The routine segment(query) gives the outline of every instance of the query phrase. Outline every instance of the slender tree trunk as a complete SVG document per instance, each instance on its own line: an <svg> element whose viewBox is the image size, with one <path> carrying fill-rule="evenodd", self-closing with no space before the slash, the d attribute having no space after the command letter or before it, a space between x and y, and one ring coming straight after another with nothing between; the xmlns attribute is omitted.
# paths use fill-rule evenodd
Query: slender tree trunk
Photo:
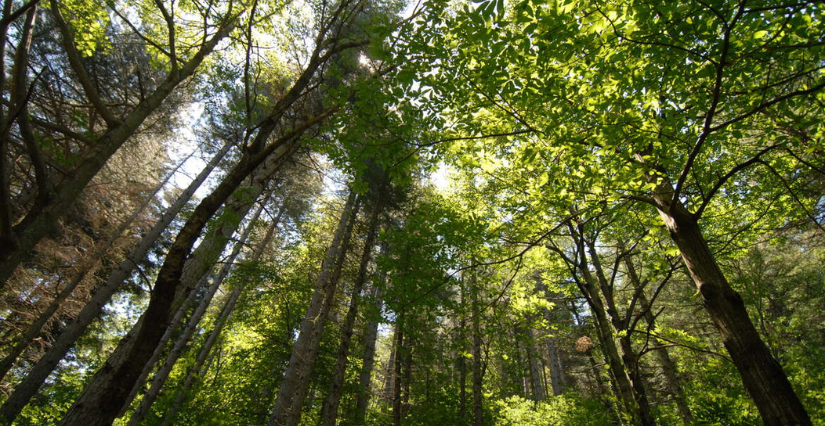
<svg viewBox="0 0 825 426"><path fill-rule="evenodd" d="M111 423L120 411L145 364L150 358L168 325L172 315L180 306L189 290L181 285L184 266L193 246L207 223L224 203L250 174L271 155L282 157L290 154L295 144L293 140L301 133L325 117L326 114L307 122L265 147L262 141L260 151L247 151L236 166L229 172L223 180L195 209L171 246L160 270L144 315L146 319L133 339L124 339L91 381L84 392L64 417L61 425L79 425L89 426ZM256 139L263 138L267 140L274 126L270 129L259 129Z"/></svg>
<svg viewBox="0 0 825 426"><path fill-rule="evenodd" d="M204 43L195 55L175 72L170 73L154 92L143 100L121 120L105 131L96 141L95 148L91 155L81 161L70 177L56 186L50 202L30 211L14 228L8 244L0 244L0 290L4 286L7 280L36 244L53 229L55 223L75 202L87 185L103 167L109 159L135 132L150 114L156 110L178 85L193 75L203 60L214 50L215 46L232 31L236 24L236 17L226 22L212 37Z"/></svg>
<svg viewBox="0 0 825 426"><path fill-rule="evenodd" d="M654 349L661 364L665 379L665 387L675 401L678 411L683 422L687 426L693 424L693 417L684 395L678 376L678 372L676 364L670 357L667 348L659 339L654 337L653 339ZM629 279L638 293L638 298L643 315L648 325L648 329L655 329L655 317L651 309L651 305L645 295L644 291L640 289L642 283L640 278L637 273L631 257L626 255L624 261Z"/></svg>
<svg viewBox="0 0 825 426"><path fill-rule="evenodd" d="M459 420L463 426L467 423L467 371L466 358L464 354L465 350L465 339L464 335L466 327L466 320L463 308L462 310L459 324L458 337L460 348L458 356L459 382ZM462 288L462 305L464 300L463 287Z"/></svg>
<svg viewBox="0 0 825 426"><path fill-rule="evenodd" d="M741 297L728 283L705 239L697 222L678 200L669 208L659 207L659 213L678 248L692 278L702 297L703 303L722 338L723 343L742 378L745 387L753 399L766 425L812 425L811 420L778 361L773 357L751 321ZM673 191L660 192L656 195L658 204L668 206L671 200L665 197Z"/></svg>
<svg viewBox="0 0 825 426"><path fill-rule="evenodd" d="M409 412L410 406L413 365L413 346L410 337L406 336L407 345L405 349L403 369L403 375L401 381L403 387L401 409L401 417L402 419L406 418Z"/></svg>
<svg viewBox="0 0 825 426"><path fill-rule="evenodd" d="M0 254L6 249L13 249L17 242L14 233L10 181L10 177L13 167L11 162L7 161L8 151L13 123L17 121L23 134L24 128L28 123L27 97L28 85L28 60L36 14L36 6L27 11L26 16L14 55L14 64L12 68L9 92L9 110L0 123L0 152L2 163L0 167L0 208ZM8 27L4 24L2 39L6 41ZM47 188L38 187L38 194L46 195ZM41 181L42 176L37 176L38 186L50 183ZM8 1L4 7L4 11L10 11L12 4ZM0 289L2 289L2 283L6 280L1 280ZM36 159L32 158L33 165ZM3 48L5 54L5 44Z"/></svg>
<svg viewBox="0 0 825 426"><path fill-rule="evenodd" d="M537 348L532 329L527 328L526 335L528 342L528 356L530 368L530 375L534 400L538 402L545 400L545 388L542 380L543 376L543 366L539 350Z"/></svg>
<svg viewBox="0 0 825 426"><path fill-rule="evenodd" d="M594 316L596 328L602 347L602 351L608 364L613 380L612 384L615 385L618 398L625 414L631 418L631 423L636 424L641 423L638 417L639 413L631 384L614 338L614 333L609 322L603 302L600 297L596 284L587 267L583 265L580 269L585 278L579 282Z"/></svg>
<svg viewBox="0 0 825 426"><path fill-rule="evenodd" d="M261 201L260 206L256 210L242 234L235 244L232 251L220 271L214 278L206 293L190 318L186 326L168 355L163 365L156 373L148 390L130 419L128 425L138 424L145 418L154 402L159 395L169 375L191 339L216 292L228 275L236 261L263 209L268 197ZM154 363L151 359L144 369L145 375L136 384L133 394L141 387L145 378L151 370ZM283 211L283 207L274 222L275 226ZM131 401L130 398L124 406L128 406ZM160 349L165 345L161 344L156 349ZM257 250L263 250L262 246Z"/></svg>
<svg viewBox="0 0 825 426"><path fill-rule="evenodd" d="M197 289L208 287L209 272L218 261L226 246L239 227L242 220L248 213L255 201L265 189L266 181L277 168L280 163L272 158L254 172L249 185L240 190L236 191L224 207L224 215L232 219L224 220L214 231L210 233L186 261L181 280L182 286L187 292L186 299L180 306L173 317L156 347L152 355L145 365L132 390L123 405L119 414L123 415L143 385L161 354L188 312L196 302L197 296ZM260 208L255 212L252 222L256 221L263 208L262 203ZM240 240L245 240L251 228L247 228ZM136 329L143 325L135 325ZM210 295L211 288L206 292ZM243 246L237 246L239 251ZM220 280L216 280L219 286Z"/></svg>
<svg viewBox="0 0 825 426"><path fill-rule="evenodd" d="M583 240L590 254L590 261L595 270L597 280L609 319L612 326L610 330L612 336L618 336L619 347L621 351L622 363L632 390L635 408L638 412L638 418L643 426L654 426L656 423L651 411L645 388L643 382L638 361L638 357L631 344L631 331L627 330L616 306L613 291L613 287L606 277L593 240L586 238L583 232L578 236ZM583 273L588 277L592 276L588 270ZM620 337L618 332L625 332Z"/></svg>
<svg viewBox="0 0 825 426"><path fill-rule="evenodd" d="M364 339L364 352L361 372L359 378L359 392L356 399L356 409L354 419L354 425L363 425L365 422L367 409L371 398L372 372L374 368L375 358L376 344L379 320L383 306L382 294L378 286L374 286L372 293L372 297L374 301L373 312L368 313L368 322L365 328ZM384 276L380 281L385 281Z"/></svg>
<svg viewBox="0 0 825 426"><path fill-rule="evenodd" d="M471 299L472 311L473 333L473 394L474 426L484 426L483 403L483 371L482 354L481 317L481 312L478 295L478 289L475 284L476 279L473 274L471 285Z"/></svg>
<svg viewBox="0 0 825 426"><path fill-rule="evenodd" d="M284 377L279 390L274 409L269 420L269 426L296 426L300 420L303 404L309 390L310 378L316 359L322 334L333 300L340 276L359 204L355 193L351 191L331 244L327 251L310 305L301 325L301 331L296 342Z"/></svg>
<svg viewBox="0 0 825 426"><path fill-rule="evenodd" d="M358 304L362 290L367 278L368 267L372 257L372 253L378 227L378 222L380 211L380 194L376 194L379 198L373 203L371 216L369 222L366 237L357 275L353 286L350 304L344 323L330 392L326 399L322 409L321 424L325 426L335 426L339 404L342 395L346 365L349 353L349 348L358 311Z"/></svg>
<svg viewBox="0 0 825 426"><path fill-rule="evenodd" d="M204 366L214 345L217 340L243 291L246 286L238 286L233 291L221 311L211 331L199 353L194 366L190 367L172 405L164 416L163 425L173 422L179 409L183 404L191 389L199 377L203 377L205 370ZM278 225L285 211L284 202L276 218L271 222L265 235L250 258L250 262L258 262L266 249L271 243ZM232 262L229 262L221 271L217 279L222 281L228 273ZM136 419L134 415L129 424L137 424L143 419ZM150 407L144 408L147 415ZM164 374L168 377L168 371Z"/></svg>
<svg viewBox="0 0 825 426"><path fill-rule="evenodd" d="M391 347L390 356L384 370L384 380L381 398L384 403L382 409L382 413L386 414L388 409L392 408L393 400L393 396L395 380L395 366L397 354L397 341L398 343L397 335L398 331L397 320L393 330L393 334L391 339L392 343Z"/></svg>
<svg viewBox="0 0 825 426"><path fill-rule="evenodd" d="M401 311L398 315L396 323L395 337L395 360L393 368L392 417L394 426L401 426L403 417L402 408L402 374L403 356L405 351L404 346L404 317L405 313L402 307Z"/></svg>
<svg viewBox="0 0 825 426"><path fill-rule="evenodd" d="M107 281L97 289L92 298L73 321L69 323L50 348L33 367L0 409L0 421L11 423L28 403L57 365L88 327L100 314L113 295L145 257L154 244L229 150L232 145L226 144L163 214L132 251L111 273Z"/></svg>

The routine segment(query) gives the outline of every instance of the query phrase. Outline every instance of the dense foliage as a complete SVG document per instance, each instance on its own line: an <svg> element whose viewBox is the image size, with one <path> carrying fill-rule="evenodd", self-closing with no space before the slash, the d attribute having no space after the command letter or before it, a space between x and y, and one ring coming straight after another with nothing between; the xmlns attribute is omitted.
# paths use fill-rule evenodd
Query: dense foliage
<svg viewBox="0 0 825 426"><path fill-rule="evenodd" d="M499 0L398 2L394 0L151 0L4 0L0 29L0 424L39 425L626 425L825 425L825 9L820 2L769 0L651 2L638 0Z"/></svg>

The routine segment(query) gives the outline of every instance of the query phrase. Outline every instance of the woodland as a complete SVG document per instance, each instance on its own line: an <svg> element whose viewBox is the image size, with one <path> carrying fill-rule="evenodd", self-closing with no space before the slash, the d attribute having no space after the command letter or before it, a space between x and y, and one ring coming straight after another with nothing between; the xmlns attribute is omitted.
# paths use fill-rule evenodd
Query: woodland
<svg viewBox="0 0 825 426"><path fill-rule="evenodd" d="M3 0L0 39L0 425L540 425L825 425L825 3L801 0L412 0Z"/></svg>

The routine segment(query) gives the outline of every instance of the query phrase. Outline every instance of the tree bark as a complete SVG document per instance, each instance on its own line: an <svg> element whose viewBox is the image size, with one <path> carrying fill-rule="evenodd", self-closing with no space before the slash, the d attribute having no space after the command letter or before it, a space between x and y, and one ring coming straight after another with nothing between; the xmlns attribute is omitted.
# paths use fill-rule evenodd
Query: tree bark
<svg viewBox="0 0 825 426"><path fill-rule="evenodd" d="M766 425L770 426L789 425L812 425L811 421L804 407L792 387L780 364L772 355L752 323L741 297L729 284L707 243L696 220L677 199L671 207L668 195L674 192L662 183L655 195L659 214L681 254L689 273L702 297L703 303L721 337L724 345L741 376L746 389L753 399Z"/></svg>
<svg viewBox="0 0 825 426"><path fill-rule="evenodd" d="M330 115L331 111L306 122L267 146L261 141L259 151L247 151L223 180L195 209L170 248L158 275L144 317L148 319L143 323L134 339L124 339L91 381L82 395L68 411L60 425L101 425L111 423L120 411L143 367L149 359L168 325L172 313L179 308L188 290L181 285L184 266L193 246L207 223L243 181L250 174L271 155L282 157L289 155L297 144L294 139L310 127ZM274 129L272 125L269 129L260 128L255 138L268 139Z"/></svg>
<svg viewBox="0 0 825 426"><path fill-rule="evenodd" d="M365 327L364 338L364 354L362 358L362 367L359 378L359 392L356 399L356 408L354 418L354 425L364 425L366 418L366 412L371 398L372 372L374 368L375 358L376 344L379 320L383 306L382 296L379 287L375 286L372 292L372 296L374 303L373 312L368 313L368 321ZM381 281L385 281L382 277Z"/></svg>
<svg viewBox="0 0 825 426"><path fill-rule="evenodd" d="M631 344L631 330L627 330L616 306L612 285L608 280L601 265L601 261L593 240L586 237L582 231L579 235L590 254L590 261L595 270L597 281L612 328L610 330L611 336L618 336L619 347L621 351L622 364L629 380L634 400L634 406L638 413L638 418L643 426L654 426L656 422L651 410L639 368L638 357ZM591 274L587 271L582 271L586 278L592 280ZM596 287L592 283L589 287ZM622 336L618 334L624 332Z"/></svg>
<svg viewBox="0 0 825 426"><path fill-rule="evenodd" d="M0 409L0 421L10 423L15 419L41 386L57 365L74 345L76 341L99 315L106 304L144 258L154 244L229 150L232 145L226 144L163 214L132 251L111 273L106 282L96 290L92 298L84 307L75 319L68 325L20 384L16 388Z"/></svg>
<svg viewBox="0 0 825 426"><path fill-rule="evenodd" d="M247 240L267 201L268 197L264 197L243 232L234 245L232 251L220 271L214 278L206 293L191 316L183 331L177 339L160 369L156 372L149 389L143 397L138 407L129 420L128 425L138 424L144 419L152 405L160 393L169 375L191 339L216 292L230 272ZM141 376L132 392L131 398L127 399L124 407L128 406L143 383L154 365L158 357L154 356L146 365ZM162 340L156 349L158 355L166 343ZM170 327L167 332L171 331L174 327ZM207 276L202 279L206 280Z"/></svg>
<svg viewBox="0 0 825 426"><path fill-rule="evenodd" d="M483 403L483 378L484 372L482 360L482 354L481 317L481 309L478 294L478 289L475 285L476 279L474 274L471 279L471 301L473 329L473 394L474 426L484 426Z"/></svg>
<svg viewBox="0 0 825 426"><path fill-rule="evenodd" d="M392 400L392 417L394 426L401 426L403 417L402 408L402 370L404 351L404 317L405 313L403 307L397 318L395 334L394 336L395 358L393 368L392 381L393 385Z"/></svg>
<svg viewBox="0 0 825 426"><path fill-rule="evenodd" d="M326 253L316 284L315 290L306 315L301 323L301 331L297 339L286 371L279 390L275 406L269 420L269 426L294 426L299 423L302 412L302 406L309 390L310 378L316 359L322 334L333 300L348 247L351 234L359 204L355 193L351 191L342 213L332 242Z"/></svg>
<svg viewBox="0 0 825 426"><path fill-rule="evenodd" d="M371 260L378 227L378 221L381 208L380 194L375 194L377 197L372 207L372 212L369 222L358 272L353 286L350 304L342 329L342 333L332 380L331 390L322 408L321 423L325 426L335 426L338 410L343 389L344 377L354 325L358 312L358 305L363 287L366 282L369 264Z"/></svg>
<svg viewBox="0 0 825 426"><path fill-rule="evenodd" d="M189 392L199 377L202 377L205 371L204 366L209 355L243 291L245 286L240 285L235 288L222 309L211 331L199 353L194 366L190 367L172 405L164 416L162 425L170 424L175 418L178 411L183 404ZM284 202L278 214L269 226L266 234L257 247L249 261L258 262L266 249L271 243L278 225L285 211ZM229 262L220 272L218 279L222 281L228 273L232 262ZM130 423L138 424L130 419ZM146 407L147 414L150 407Z"/></svg>
<svg viewBox="0 0 825 426"><path fill-rule="evenodd" d="M534 338L533 330L528 327L526 331L526 335L528 342L528 356L530 368L530 375L534 400L537 402L543 401L546 397L545 390L542 380L543 374L543 367L541 357Z"/></svg>
<svg viewBox="0 0 825 426"><path fill-rule="evenodd" d="M654 350L660 362L665 379L665 387L675 401L678 411L683 422L687 426L693 424L693 417L684 395L678 376L678 370L676 364L670 357L667 348L659 339L653 337ZM655 329L655 317L652 311L651 306L643 290L639 289L642 287L642 281L637 273L631 257L627 255L624 260L628 276L638 294L639 306L648 325L648 329Z"/></svg>

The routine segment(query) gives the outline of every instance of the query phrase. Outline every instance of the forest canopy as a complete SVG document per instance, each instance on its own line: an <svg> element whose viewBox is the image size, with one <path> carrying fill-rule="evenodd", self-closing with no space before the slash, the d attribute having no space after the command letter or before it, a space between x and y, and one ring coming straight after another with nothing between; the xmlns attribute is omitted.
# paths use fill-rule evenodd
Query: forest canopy
<svg viewBox="0 0 825 426"><path fill-rule="evenodd" d="M0 32L0 425L643 425L825 425L825 6L816 1L471 0L222 0L3 0Z"/></svg>

